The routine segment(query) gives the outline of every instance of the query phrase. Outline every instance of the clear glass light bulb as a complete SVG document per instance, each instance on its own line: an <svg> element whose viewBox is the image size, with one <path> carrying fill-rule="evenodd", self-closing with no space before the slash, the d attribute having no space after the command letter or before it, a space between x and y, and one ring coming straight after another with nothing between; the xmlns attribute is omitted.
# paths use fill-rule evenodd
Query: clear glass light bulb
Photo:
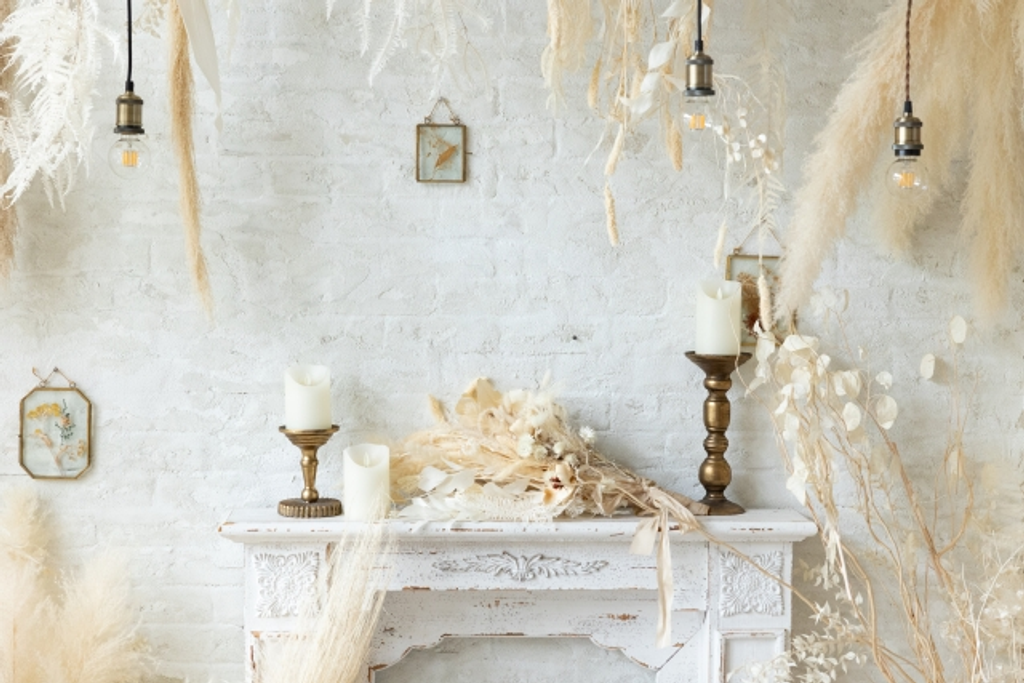
<svg viewBox="0 0 1024 683"><path fill-rule="evenodd" d="M894 196L903 197L919 195L928 190L928 180L923 167L918 157L908 156L906 157L899 157L887 168L886 185Z"/></svg>
<svg viewBox="0 0 1024 683"><path fill-rule="evenodd" d="M688 97L685 102L684 109L684 119L686 123L686 131L693 133L702 133L706 131L710 131L713 124L712 121L710 96L701 96L697 97Z"/></svg>
<svg viewBox="0 0 1024 683"><path fill-rule="evenodd" d="M111 146L108 157L108 162L113 172L118 176L124 179L133 179L141 176L146 172L151 161L148 147L140 135L121 135L117 141Z"/></svg>

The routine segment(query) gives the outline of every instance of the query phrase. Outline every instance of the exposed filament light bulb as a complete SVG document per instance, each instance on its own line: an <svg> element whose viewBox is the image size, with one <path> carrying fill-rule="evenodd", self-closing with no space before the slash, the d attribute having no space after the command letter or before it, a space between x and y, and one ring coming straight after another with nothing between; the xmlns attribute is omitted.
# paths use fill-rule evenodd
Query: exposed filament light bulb
<svg viewBox="0 0 1024 683"><path fill-rule="evenodd" d="M138 177L147 171L150 164L150 156L148 147L145 143L142 135L134 134L124 134L111 146L107 161L115 175L125 179L130 179Z"/></svg>
<svg viewBox="0 0 1024 683"><path fill-rule="evenodd" d="M713 68L714 60L704 52L704 46L702 28L702 0L697 0L696 13L696 36L693 52L686 60L685 83L684 95L685 100L683 113L687 131L692 134L702 134L713 126L711 115L711 103L715 93L713 82Z"/></svg>
<svg viewBox="0 0 1024 683"><path fill-rule="evenodd" d="M892 194L899 197L905 197L923 194L928 188L928 180L923 164L919 161L923 147L921 140L921 130L923 126L922 121L913 115L912 104L909 100L905 102L903 114L894 123L894 141L893 148L896 158L889 166L887 170L886 184Z"/></svg>

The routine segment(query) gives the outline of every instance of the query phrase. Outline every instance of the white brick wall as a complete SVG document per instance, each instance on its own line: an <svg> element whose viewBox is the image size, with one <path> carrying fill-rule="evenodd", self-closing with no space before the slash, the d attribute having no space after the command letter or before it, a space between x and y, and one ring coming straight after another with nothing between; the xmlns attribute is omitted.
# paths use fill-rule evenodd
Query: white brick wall
<svg viewBox="0 0 1024 683"><path fill-rule="evenodd" d="M64 555L73 560L101 545L123 547L130 555L144 629L169 678L241 680L241 549L215 535L217 521L235 506L268 506L299 491L297 452L277 431L283 415L282 371L290 362L313 361L332 366L335 416L343 431L322 451L321 490L337 494L341 448L372 434L398 437L429 424L425 395L453 398L474 376L489 375L503 388L532 385L550 369L576 419L597 427L604 452L672 488L697 496L696 466L702 457L699 374L683 357L692 340L693 289L710 267L720 195L716 179L672 172L651 126L631 139L615 180L623 245L615 251L607 245L601 199L603 161L582 165L602 127L582 106L585 74L568 83L571 106L556 120L546 111L538 60L544 41L543 2L512 3L503 54L484 41L496 95L493 102L445 90L470 131L469 182L462 186L420 186L413 181L413 128L430 109L429 84L412 56L399 56L370 90L349 3L340 2L329 25L322 19L322 3L243 2L243 25L232 61L224 64L224 127L216 155L211 151L212 117L206 107L197 125L207 253L217 307L215 324L207 323L190 288L177 209L175 164L168 144L164 45L146 36L137 40L135 81L160 169L134 187L117 182L104 163L121 71L112 69L102 83L94 167L60 213L35 191L23 200L16 274L0 293L3 327L0 344L0 488L26 481L17 463L17 401L35 384L30 368L60 366L95 402L95 465L83 481L33 484L50 502ZM895 374L905 422L898 433L919 435L942 423L933 388L916 382L917 358L933 349L950 314L971 309L957 248L955 203L951 198L920 232L914 263L891 263L871 250L867 220L859 219L822 280L852 290L851 335ZM787 183L796 186L800 162L852 63L846 54L885 3L794 0L799 20L786 58L791 77ZM976 426L987 455L1020 457L1021 325L1015 320L970 347L982 390ZM790 505L764 417L753 402L736 401L732 431L733 497L752 508ZM715 57L721 71L730 71L744 48L742 36L727 36L742 3L721 3ZM906 453L925 466L938 456L922 448ZM120 20L118 3L105 3L111 26ZM1024 290L1015 284L1013 302L1019 308ZM213 99L201 82L200 102Z"/></svg>

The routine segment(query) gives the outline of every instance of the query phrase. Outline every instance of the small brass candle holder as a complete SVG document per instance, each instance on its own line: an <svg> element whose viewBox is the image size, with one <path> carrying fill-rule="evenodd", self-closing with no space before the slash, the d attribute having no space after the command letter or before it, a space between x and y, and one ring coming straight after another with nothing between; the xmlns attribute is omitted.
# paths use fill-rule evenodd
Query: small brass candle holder
<svg viewBox="0 0 1024 683"><path fill-rule="evenodd" d="M278 512L281 516L303 518L318 518L338 516L342 514L342 505L340 500L331 498L320 498L315 485L318 464L317 451L339 430L339 426L333 424L330 428L319 430L290 430L283 426L278 429L302 452L301 464L304 482L304 487L300 498L287 499L279 502Z"/></svg>
<svg viewBox="0 0 1024 683"><path fill-rule="evenodd" d="M707 436L703 443L707 456L699 467L699 481L707 493L701 502L709 506L709 515L732 515L745 513L744 508L726 498L724 491L731 482L731 467L724 457L729 442L725 435L731 419L731 406L726 393L732 386L731 373L751 358L751 353L742 353L735 355L710 355L698 354L692 351L685 353L686 357L705 372L704 386L708 392L703 409L703 418Z"/></svg>

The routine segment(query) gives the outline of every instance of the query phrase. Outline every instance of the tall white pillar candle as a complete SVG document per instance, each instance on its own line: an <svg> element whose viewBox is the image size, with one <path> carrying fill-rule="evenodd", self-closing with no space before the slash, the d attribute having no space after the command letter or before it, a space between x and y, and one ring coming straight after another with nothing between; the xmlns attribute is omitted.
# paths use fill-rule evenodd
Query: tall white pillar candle
<svg viewBox="0 0 1024 683"><path fill-rule="evenodd" d="M372 444L361 444L347 447L343 452L344 494L344 514L347 520L366 521L377 519L383 516L390 505L390 451L387 446Z"/></svg>
<svg viewBox="0 0 1024 683"><path fill-rule="evenodd" d="M697 296L695 353L705 355L737 355L740 350L740 332L741 286L739 282L722 280L706 280L701 282Z"/></svg>
<svg viewBox="0 0 1024 683"><path fill-rule="evenodd" d="M290 368L285 372L285 427L290 430L314 430L329 429L331 424L330 371L326 366L303 365Z"/></svg>

